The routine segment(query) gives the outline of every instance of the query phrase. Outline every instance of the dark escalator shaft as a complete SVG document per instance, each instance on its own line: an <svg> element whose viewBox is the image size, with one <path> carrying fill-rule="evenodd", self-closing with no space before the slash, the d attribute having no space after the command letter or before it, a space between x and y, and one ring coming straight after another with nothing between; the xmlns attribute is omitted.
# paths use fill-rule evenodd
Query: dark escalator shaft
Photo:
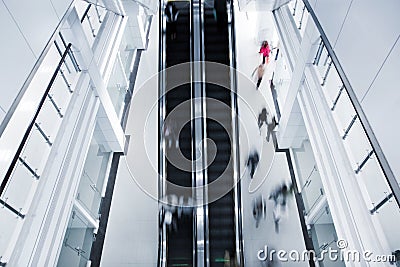
<svg viewBox="0 0 400 267"><path fill-rule="evenodd" d="M213 84L206 84L206 98L215 100L207 100L207 117L212 119L207 119L207 137L213 140L216 144L217 150L217 154L213 162L208 169L208 184L217 181L217 183L209 187L208 192L209 200L217 196L222 196L218 200L209 204L209 238L210 266L224 266L226 252L229 252L231 259L235 254L235 237L233 175L231 138L232 132L231 101L231 91L221 86ZM205 6L204 26L205 46L205 60L220 63L229 66L229 44L226 5L223 10L216 8L216 20L212 8ZM228 66L226 69L217 73L220 84L230 84L230 74ZM206 77L216 74L206 67ZM214 103L216 99L220 104ZM227 3L223 0L222 3Z"/></svg>
<svg viewBox="0 0 400 267"><path fill-rule="evenodd" d="M192 175L190 169L184 169L174 163L170 162L168 158L175 159L179 148L184 157L191 161L191 138L190 115L190 105L186 104L176 112L178 106L186 101L190 101L191 95L191 88L190 84L184 84L170 90L166 94L166 123L173 123L173 130L177 132L181 129L179 133L179 147L178 149L174 140L170 141L166 140L166 153L167 157L166 174L167 185L166 186L166 195L170 196L174 195L178 198L184 197L186 200L190 195L184 196L172 186L170 184L188 187L192 187ZM188 2L174 2L176 7L179 11L179 15L176 24L176 37L172 36L171 25L167 23L166 34L166 68L171 67L178 64L190 61L190 19L189 6ZM193 266L193 215L187 214L176 220L177 224L177 229L167 231L167 266ZM169 72L166 72L166 87L176 83L176 75L172 75L168 76ZM179 75L184 79L189 80L191 70L187 67L181 70Z"/></svg>

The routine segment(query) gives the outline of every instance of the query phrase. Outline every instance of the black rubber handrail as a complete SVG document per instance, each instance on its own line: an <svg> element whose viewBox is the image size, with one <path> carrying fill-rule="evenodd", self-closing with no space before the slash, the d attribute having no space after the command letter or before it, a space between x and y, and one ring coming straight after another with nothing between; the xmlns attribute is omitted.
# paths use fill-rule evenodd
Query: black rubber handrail
<svg viewBox="0 0 400 267"><path fill-rule="evenodd" d="M84 13L80 21L82 24L88 14L89 11L92 5L93 4L89 4Z"/></svg>
<svg viewBox="0 0 400 267"><path fill-rule="evenodd" d="M6 186L10 179L22 152L22 151L25 146L39 114L54 83L58 75L60 69L68 53L71 48L71 43L69 43L66 49L63 54L61 59L58 64L56 69L53 74L51 79L39 103L38 107L32 119L27 128L15 154L12 161L2 182L0 186L0 196L2 195L6 187Z"/></svg>

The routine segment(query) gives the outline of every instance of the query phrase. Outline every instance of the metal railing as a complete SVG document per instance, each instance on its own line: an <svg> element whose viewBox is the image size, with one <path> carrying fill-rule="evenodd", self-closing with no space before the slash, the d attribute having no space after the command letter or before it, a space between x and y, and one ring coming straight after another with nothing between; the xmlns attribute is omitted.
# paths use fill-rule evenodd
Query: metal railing
<svg viewBox="0 0 400 267"><path fill-rule="evenodd" d="M0 209L2 242L7 244L6 240L17 233L13 231L19 222L11 219L10 214L14 214L16 219L24 219L36 189L36 185L47 162L50 152L64 116L64 112L67 108L73 93L71 87L72 81L78 72L77 64L69 67L67 63L76 62L71 49L71 43L67 44L63 52L58 42L54 40L54 46L51 46L43 60L43 66L40 66L21 100L19 107L15 110L6 130L6 134L2 136L3 141L13 138L12 142L2 143L10 146L2 148L13 152L0 185ZM57 65L45 90L40 90L40 83L36 83L36 79L42 79L41 68L48 68L52 63ZM27 104L31 105L33 116L29 119L23 109ZM0 259L6 248L0 247ZM58 63L54 62L58 52L60 56ZM9 135L17 129L19 132L11 136ZM42 92L41 96L34 95L37 92Z"/></svg>
<svg viewBox="0 0 400 267"><path fill-rule="evenodd" d="M332 113L334 120L348 157L353 167L354 174L363 185L361 188L363 196L371 214L377 216L386 234L387 240L391 238L390 232L395 231L386 216L391 215L393 220L400 219L400 186L384 154L351 84L322 27L308 0L303 0L302 4L306 8L307 16L312 18L314 24L320 35L320 40L318 44L314 46L315 54L313 62L317 75L319 75L321 87L328 105ZM293 9L294 15L298 7L298 2ZM377 215L382 210L382 215Z"/></svg>
<svg viewBox="0 0 400 267"><path fill-rule="evenodd" d="M164 148L163 129L166 111L165 86L165 77L166 43L166 20L164 11L165 9L165 4L163 0L159 6L159 30L160 34L159 43L159 76L158 85L159 89L158 118L158 149L159 153L158 158L158 169L159 181L158 185L159 213L159 224L163 228L159 227L158 248L158 267L166 267L166 227L162 223L164 211L162 202L160 201L165 195L166 163Z"/></svg>

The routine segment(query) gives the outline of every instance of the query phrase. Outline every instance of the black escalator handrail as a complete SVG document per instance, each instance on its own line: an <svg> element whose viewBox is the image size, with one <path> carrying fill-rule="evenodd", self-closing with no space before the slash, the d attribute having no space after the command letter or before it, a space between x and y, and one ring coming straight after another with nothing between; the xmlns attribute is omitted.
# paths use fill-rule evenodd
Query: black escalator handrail
<svg viewBox="0 0 400 267"><path fill-rule="evenodd" d="M23 149L25 146L36 121L49 93L57 77L63 63L71 48L71 43L69 43L66 48L63 54L61 59L58 64L56 69L52 76L52 77L41 99L32 119L27 128L15 154L12 161L2 182L0 186L0 196L2 195L8 182L10 179L14 169L19 159Z"/></svg>
<svg viewBox="0 0 400 267"><path fill-rule="evenodd" d="M230 67L232 68L231 75L231 90L232 116L233 114L232 123L234 140L236 140L236 144L234 144L236 151L234 155L235 159L235 162L240 163L240 152L238 142L239 137L238 116L237 90L236 71L236 45L235 41L236 39L234 19L234 10L233 1L228 1L228 19L230 18L230 24L228 20L228 28L229 30L228 34L230 41ZM238 264L238 266L244 266L243 240L242 225L242 211L241 188L241 184L239 179L240 168L240 164L237 164L235 172L236 174L236 193L235 198L236 208L235 212L237 237L237 242L238 246L236 249L236 253Z"/></svg>
<svg viewBox="0 0 400 267"><path fill-rule="evenodd" d="M302 0L307 10L311 16L320 34L322 40L330 57L347 92L352 104L354 109L358 116L365 133L374 151L382 170L391 189L396 200L398 206L400 207L400 187L394 174L382 150L369 122L348 79L330 43L328 38L310 4L308 0Z"/></svg>

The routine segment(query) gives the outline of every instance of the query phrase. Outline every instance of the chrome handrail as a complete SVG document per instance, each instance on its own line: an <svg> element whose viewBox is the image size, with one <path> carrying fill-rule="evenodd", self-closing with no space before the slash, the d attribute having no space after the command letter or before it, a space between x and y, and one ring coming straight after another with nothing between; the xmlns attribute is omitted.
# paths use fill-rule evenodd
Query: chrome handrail
<svg viewBox="0 0 400 267"><path fill-rule="evenodd" d="M238 115L237 90L236 71L236 51L235 38L236 40L234 22L234 7L232 1L227 1L228 19L228 28L230 65L231 69L230 73L231 83L232 127L233 132L232 143L232 148L234 156L233 165L235 188L234 186L235 219L236 248L236 258L238 266L243 266L244 264L243 244L242 223L241 182L240 184L240 153L238 140L239 138Z"/></svg>
<svg viewBox="0 0 400 267"><path fill-rule="evenodd" d="M159 75L158 79L159 87L159 103L158 114L159 118L158 123L158 149L159 153L158 168L159 181L158 188L159 216L159 232L158 255L158 267L165 267L166 261L166 233L164 225L161 229L162 222L163 210L163 206L160 200L164 198L165 192L166 167L164 148L163 125L165 117L166 112L165 89L165 74L166 32L166 19L164 13L165 6L165 2L161 1L159 8L159 31L160 35L159 42Z"/></svg>

